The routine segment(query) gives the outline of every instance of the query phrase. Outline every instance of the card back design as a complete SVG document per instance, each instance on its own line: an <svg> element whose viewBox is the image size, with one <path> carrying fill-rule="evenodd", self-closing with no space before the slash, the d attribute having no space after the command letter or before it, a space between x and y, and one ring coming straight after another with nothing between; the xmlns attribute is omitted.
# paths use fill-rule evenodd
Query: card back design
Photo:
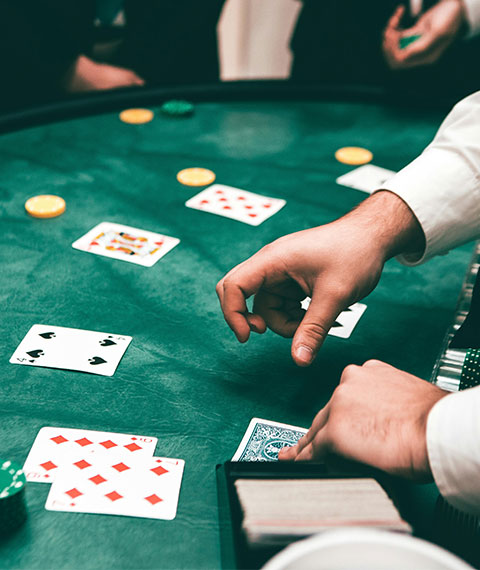
<svg viewBox="0 0 480 570"><path fill-rule="evenodd" d="M231 461L277 461L279 452L282 448L294 446L298 441L308 430L298 427L257 418L253 418L250 423L246 432L236 452Z"/></svg>

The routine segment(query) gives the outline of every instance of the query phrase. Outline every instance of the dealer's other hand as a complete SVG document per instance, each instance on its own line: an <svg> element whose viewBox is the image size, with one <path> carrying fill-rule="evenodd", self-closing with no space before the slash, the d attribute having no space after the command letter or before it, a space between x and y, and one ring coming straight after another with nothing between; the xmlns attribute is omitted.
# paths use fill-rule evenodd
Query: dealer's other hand
<svg viewBox="0 0 480 570"><path fill-rule="evenodd" d="M426 427L428 415L434 404L448 393L430 383L382 362L371 360L360 366L351 365L345 368L338 386L326 406L317 414L309 431L294 447L282 449L279 454L279 460L316 461L327 459L332 456L363 463L395 475L423 481L431 479L431 471L428 458L426 440Z"/></svg>

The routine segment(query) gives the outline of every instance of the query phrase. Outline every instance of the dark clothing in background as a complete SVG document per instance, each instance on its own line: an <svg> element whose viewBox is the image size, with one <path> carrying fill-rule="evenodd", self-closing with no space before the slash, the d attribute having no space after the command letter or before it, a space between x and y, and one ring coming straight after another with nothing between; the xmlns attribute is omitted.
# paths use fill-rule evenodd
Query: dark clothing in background
<svg viewBox="0 0 480 570"><path fill-rule="evenodd" d="M95 0L0 0L0 63L2 75L2 89L0 93L0 109L38 103L63 96L60 82L80 54L90 56L94 43L101 35L94 26L95 14ZM110 63L131 69L147 81L147 85L165 85L214 82L219 80L219 63L217 49L216 26L224 0L125 0L126 27L118 33L123 37L123 43Z"/></svg>
<svg viewBox="0 0 480 570"><path fill-rule="evenodd" d="M132 69L150 84L174 84L209 83L219 80L219 63L216 28L224 0L125 0L125 13L127 22L125 43L119 54L119 65Z"/></svg>
<svg viewBox="0 0 480 570"><path fill-rule="evenodd" d="M43 102L52 98L60 92L60 81L78 55L90 49L92 39L91 34L94 14L92 2L81 0L0 0L0 67L1 79L0 102L2 108L10 106L20 107L33 102Z"/></svg>

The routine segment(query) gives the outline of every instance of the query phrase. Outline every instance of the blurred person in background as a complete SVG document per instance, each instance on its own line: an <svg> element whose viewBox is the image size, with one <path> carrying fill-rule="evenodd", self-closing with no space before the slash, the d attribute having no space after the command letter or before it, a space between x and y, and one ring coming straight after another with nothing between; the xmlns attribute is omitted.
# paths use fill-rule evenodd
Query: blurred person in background
<svg viewBox="0 0 480 570"><path fill-rule="evenodd" d="M219 80L219 67L216 32L216 26L224 0L210 0L203 2L188 0L163 1L159 0L51 0L36 3L32 0L0 0L0 61L3 71L2 95L0 96L1 110L57 99L67 93L73 93L150 85L165 85L214 82Z"/></svg>

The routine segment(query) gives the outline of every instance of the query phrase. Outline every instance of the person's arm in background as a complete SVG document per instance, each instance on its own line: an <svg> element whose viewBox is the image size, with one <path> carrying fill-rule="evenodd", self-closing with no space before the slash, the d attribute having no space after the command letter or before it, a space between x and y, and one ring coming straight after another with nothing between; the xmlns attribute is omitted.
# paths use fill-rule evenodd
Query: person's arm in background
<svg viewBox="0 0 480 570"><path fill-rule="evenodd" d="M401 5L396 10L385 27L382 47L385 59L391 69L405 69L433 64L438 61L451 44L463 35L467 29L472 35L477 33L480 23L480 2L476 0L441 0L424 13L420 15L415 24L408 28L402 27L402 21L405 11L405 7ZM401 37L420 36L417 40L401 50L399 43Z"/></svg>

